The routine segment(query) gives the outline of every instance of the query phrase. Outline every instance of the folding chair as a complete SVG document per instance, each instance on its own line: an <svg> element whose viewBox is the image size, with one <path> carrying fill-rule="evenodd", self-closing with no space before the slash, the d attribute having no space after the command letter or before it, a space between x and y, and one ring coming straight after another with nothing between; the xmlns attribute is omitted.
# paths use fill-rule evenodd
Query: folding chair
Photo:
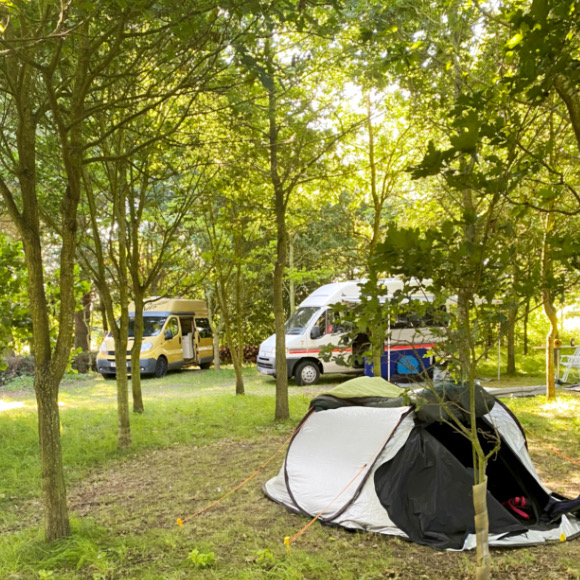
<svg viewBox="0 0 580 580"><path fill-rule="evenodd" d="M560 367L565 369L562 376L561 382L566 383L568 379L570 373L573 369L580 380L580 347L575 349L574 353L571 355L562 355L560 358Z"/></svg>

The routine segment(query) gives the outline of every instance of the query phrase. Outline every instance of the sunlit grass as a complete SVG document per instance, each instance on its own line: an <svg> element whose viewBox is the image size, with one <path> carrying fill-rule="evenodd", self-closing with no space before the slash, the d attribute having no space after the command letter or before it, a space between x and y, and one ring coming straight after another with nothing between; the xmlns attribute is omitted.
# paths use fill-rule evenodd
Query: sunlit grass
<svg viewBox="0 0 580 580"><path fill-rule="evenodd" d="M8 402L0 400L0 412L25 407L24 403L18 402Z"/></svg>
<svg viewBox="0 0 580 580"><path fill-rule="evenodd" d="M0 577L77 579L134 578L198 578L251 579L261 578L358 579L442 577L455 580L473 576L474 554L440 553L390 537L313 525L287 552L282 540L300 530L308 521L263 498L261 484L281 468L284 453L275 458L263 472L226 501L180 528L175 520L200 510L248 477L286 441L314 395L327 390L344 377L324 377L320 385L310 388L290 387L291 421L274 422L275 382L245 367L246 397L234 395L234 370L172 373L163 379L143 380L144 415L131 414L132 450L122 453L116 449L116 385L95 375L76 381L68 378L61 386L62 443L73 527L72 536L49 546L42 539L36 404L31 382L11 391L1 390L2 402L10 406L0 416ZM552 447L572 458L579 456L580 396L561 393L556 401L546 402L545 397L504 399L528 431L529 448L544 484L570 497L579 493L580 469L553 452ZM555 546L492 552L496 577L533 577L558 578L572 573L570 563L580 561L580 541ZM202 556L215 552L215 565L201 570L189 556L195 549ZM507 378L495 386L514 384L514 378Z"/></svg>

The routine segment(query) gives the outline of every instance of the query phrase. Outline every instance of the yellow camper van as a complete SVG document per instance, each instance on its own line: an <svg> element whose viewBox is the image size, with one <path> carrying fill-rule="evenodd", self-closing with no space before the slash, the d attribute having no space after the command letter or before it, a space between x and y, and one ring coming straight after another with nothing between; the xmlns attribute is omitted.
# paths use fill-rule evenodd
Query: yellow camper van
<svg viewBox="0 0 580 580"><path fill-rule="evenodd" d="M212 333L209 322L206 301L181 299L159 299L147 302L144 309L144 330L141 350L140 369L141 374L162 377L170 370L177 369L185 365L198 365L201 369L209 368L213 359ZM107 378L113 378L116 374L115 347L113 338L109 333L101 344L97 358L97 371ZM130 364L134 333L134 306L132 303L129 307L129 339L127 355L127 370L131 372Z"/></svg>

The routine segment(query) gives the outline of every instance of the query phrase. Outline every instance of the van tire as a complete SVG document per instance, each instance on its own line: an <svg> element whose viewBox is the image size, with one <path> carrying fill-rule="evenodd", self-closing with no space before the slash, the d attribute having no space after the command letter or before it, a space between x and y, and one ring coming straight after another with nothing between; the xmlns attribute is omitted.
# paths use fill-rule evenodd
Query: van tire
<svg viewBox="0 0 580 580"><path fill-rule="evenodd" d="M318 382L320 375L320 371L318 365L312 361L303 361L296 366L295 373L295 381L298 386L314 385Z"/></svg>
<svg viewBox="0 0 580 580"><path fill-rule="evenodd" d="M209 369L211 365L211 362L204 362L199 364L200 369L205 370Z"/></svg>
<svg viewBox="0 0 580 580"><path fill-rule="evenodd" d="M160 356L157 360L154 375L157 379L166 376L168 369L168 364L167 360L164 356Z"/></svg>

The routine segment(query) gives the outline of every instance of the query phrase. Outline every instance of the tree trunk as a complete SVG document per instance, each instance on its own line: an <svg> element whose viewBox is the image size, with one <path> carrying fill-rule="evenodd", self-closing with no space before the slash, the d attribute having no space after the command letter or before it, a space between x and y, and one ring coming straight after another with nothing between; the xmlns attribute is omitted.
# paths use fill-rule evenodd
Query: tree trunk
<svg viewBox="0 0 580 580"><path fill-rule="evenodd" d="M128 312L129 303L127 274L128 270L127 249L127 227L126 214L127 192L126 163L121 160L120 167L111 170L111 174L117 176L115 201L116 211L114 212L117 224L118 250L119 299L120 315L115 347L117 370L118 435L117 444L119 449L128 449L131 445L130 417L128 393L127 356L129 319ZM125 149L121 145L121 150Z"/></svg>
<svg viewBox="0 0 580 580"><path fill-rule="evenodd" d="M552 277L552 265L549 238L554 225L554 217L551 212L546 214L544 221L544 234L542 248L542 304L550 325L549 331L546 337L546 396L548 400L555 398L556 394L555 385L554 347L556 338L558 338L558 326L557 311L553 302L552 293L550 287L550 281Z"/></svg>
<svg viewBox="0 0 580 580"><path fill-rule="evenodd" d="M524 316L523 323L523 352L524 356L528 356L528 350L529 346L528 341L528 329L530 306L530 300L531 299L527 298L525 304Z"/></svg>
<svg viewBox="0 0 580 580"><path fill-rule="evenodd" d="M580 96L578 92L577 85L573 84L569 79L557 74L554 81L554 85L560 97L564 102L568 110L569 116L576 137L577 145L580 152Z"/></svg>
<svg viewBox="0 0 580 580"><path fill-rule="evenodd" d="M546 396L548 400L556 398L555 382L556 380L555 355L555 342L558 337L558 327L557 312L552 299L550 290L547 288L542 289L542 296L544 311L549 321L549 330L546 339Z"/></svg>
<svg viewBox="0 0 580 580"><path fill-rule="evenodd" d="M289 281L289 315L292 315L296 309L296 287L293 277ZM289 236L288 253L288 265L291 270L293 270L295 264L294 261L294 245L295 235L291 235L293 236Z"/></svg>
<svg viewBox="0 0 580 580"><path fill-rule="evenodd" d="M286 217L287 193L284 189L280 178L278 156L277 96L274 81L275 77L272 51L271 46L271 38L267 36L265 43L266 69L270 81L268 93L268 111L270 162L270 173L274 194L277 233L276 254L273 282L273 306L275 321L276 351L276 398L275 419L282 420L289 418L288 381L288 373L286 355L285 332L285 314L283 302L283 287L285 267L287 260L287 240Z"/></svg>
<svg viewBox="0 0 580 580"><path fill-rule="evenodd" d="M372 114L370 97L367 93L366 97L367 111L366 121L368 138L368 148L370 175L371 197L372 197L374 210L372 235L369 247L369 253L371 256L379 240L381 215L381 204L377 190L376 165L374 147L374 131L372 123ZM378 375L374 376L380 376L380 370Z"/></svg>
<svg viewBox="0 0 580 580"><path fill-rule="evenodd" d="M82 309L75 312L75 319L74 326L75 330L74 335L74 344L75 350L85 353L90 351L90 322L92 299L91 292L86 292L82 298Z"/></svg>
<svg viewBox="0 0 580 580"><path fill-rule="evenodd" d="M515 329L518 309L516 305L511 305L508 311L508 316L506 332L507 348L507 368L506 370L507 374L516 374L515 338Z"/></svg>
<svg viewBox="0 0 580 580"><path fill-rule="evenodd" d="M227 345L230 351L236 377L236 395L245 395L245 390L243 378L242 366L237 348L234 339L234 335L231 322L229 307L227 303L227 298L225 294L223 281L217 284L217 293L225 329Z"/></svg>
<svg viewBox="0 0 580 580"><path fill-rule="evenodd" d="M45 536L49 542L69 535L70 531L62 457L58 396L58 382L52 374L48 364L37 365L35 369L35 390L38 409L38 425L41 465L41 469L45 531Z"/></svg>
<svg viewBox="0 0 580 580"><path fill-rule="evenodd" d="M212 333L213 355L213 361L214 369L217 371L221 370L221 364L219 352L219 339L221 332L221 319L216 328L214 323L215 317L215 312L212 293L208 292L206 294L206 300L208 308L208 317L210 326Z"/></svg>
<svg viewBox="0 0 580 580"><path fill-rule="evenodd" d="M143 342L144 322L143 316L144 298L141 292L135 292L134 286L134 340L131 352L131 378L133 409L133 413L144 413L144 407L142 395L140 368L141 348Z"/></svg>
<svg viewBox="0 0 580 580"><path fill-rule="evenodd" d="M479 440L477 424L475 389L476 356L472 330L471 312L477 286L477 280L465 281L464 287L459 289L458 293L457 306L459 344L458 353L463 375L462 380L468 384L470 396L470 440L472 447L472 453L474 473L474 520L476 532L476 580L488 580L491 576L491 560L488 537L489 527L487 502L485 493L487 460ZM477 226L471 221L463 225L464 238L472 247L476 247L478 240ZM464 211L468 214L476 215L472 191L466 187L462 193ZM466 271L475 272L481 267L481 263L473 263L473 258L470 254L466 259ZM469 173L473 167L473 159L464 168L464 174Z"/></svg>

